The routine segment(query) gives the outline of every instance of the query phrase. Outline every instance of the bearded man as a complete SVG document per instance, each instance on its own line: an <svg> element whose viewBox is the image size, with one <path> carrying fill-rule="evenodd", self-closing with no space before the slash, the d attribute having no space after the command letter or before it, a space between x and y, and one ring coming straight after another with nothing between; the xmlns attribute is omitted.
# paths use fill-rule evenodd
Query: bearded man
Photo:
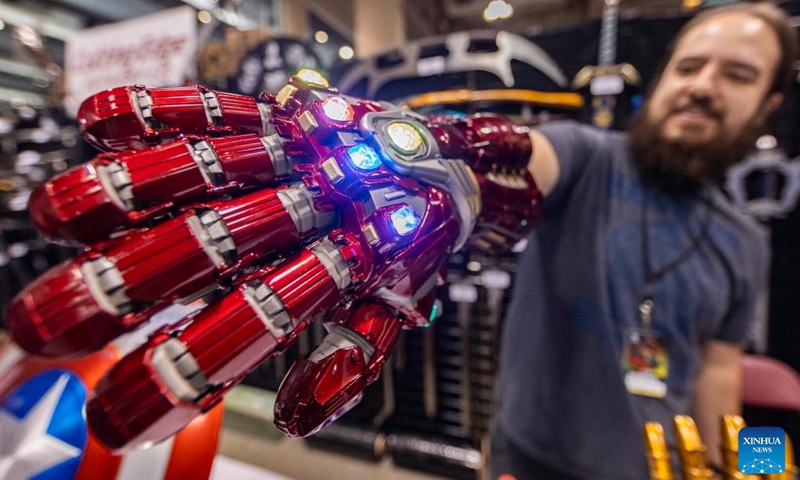
<svg viewBox="0 0 800 480"><path fill-rule="evenodd" d="M603 132L572 123L547 125L531 133L534 148L529 170L546 197L543 217L521 261L515 292L502 339L502 356L496 396L499 407L492 439L492 479L508 474L520 479L642 480L649 478L643 440L643 426L648 421L660 422L670 434L674 414L692 414L707 446L710 463L719 465L719 415L739 412L741 383L739 361L755 312L756 299L766 286L769 255L766 238L754 221L735 210L717 186L726 169L743 158L765 126L766 119L779 105L793 73L797 39L785 13L771 4L736 4L703 12L688 23L677 36L636 123L628 134Z"/></svg>

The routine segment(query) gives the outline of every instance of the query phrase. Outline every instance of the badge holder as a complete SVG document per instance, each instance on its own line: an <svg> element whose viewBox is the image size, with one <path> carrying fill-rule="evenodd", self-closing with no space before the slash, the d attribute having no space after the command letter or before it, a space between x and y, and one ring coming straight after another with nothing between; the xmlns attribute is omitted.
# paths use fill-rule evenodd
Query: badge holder
<svg viewBox="0 0 800 480"><path fill-rule="evenodd" d="M642 322L642 328L629 328L625 330L624 342L622 358L622 365L626 387L631 394L640 395L655 398L665 398L667 391L666 379L668 375L668 355L658 333L651 328L653 300L646 297L639 305L639 310Z"/></svg>

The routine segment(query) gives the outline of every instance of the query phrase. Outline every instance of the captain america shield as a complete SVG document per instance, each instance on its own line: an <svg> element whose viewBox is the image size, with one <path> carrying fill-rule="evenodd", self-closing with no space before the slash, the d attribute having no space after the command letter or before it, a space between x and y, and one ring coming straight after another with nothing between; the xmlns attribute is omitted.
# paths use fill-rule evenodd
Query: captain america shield
<svg viewBox="0 0 800 480"><path fill-rule="evenodd" d="M46 371L30 378L10 394L0 406L0 480L59 480L73 478L82 458L87 440L86 418L73 412L81 412L87 396L86 388L76 375L66 370L55 369Z"/></svg>

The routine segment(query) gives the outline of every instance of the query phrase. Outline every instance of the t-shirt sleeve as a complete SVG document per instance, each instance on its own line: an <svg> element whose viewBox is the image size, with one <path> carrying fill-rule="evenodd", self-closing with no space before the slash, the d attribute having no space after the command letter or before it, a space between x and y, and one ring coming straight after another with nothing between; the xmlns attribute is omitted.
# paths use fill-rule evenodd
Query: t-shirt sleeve
<svg viewBox="0 0 800 480"><path fill-rule="evenodd" d="M595 128L572 121L548 123L537 128L551 143L557 155L560 169L557 183L545 200L545 209L549 210L560 205L581 176L586 173L592 163L597 163L602 156L604 142L602 133Z"/></svg>
<svg viewBox="0 0 800 480"><path fill-rule="evenodd" d="M739 266L739 279L735 288L731 306L718 331L715 336L715 340L746 346L752 339L752 328L758 316L764 313L759 307L763 305L764 295L766 294L770 264L770 250L766 237L759 235L757 239L749 244L750 253L743 256L743 261Z"/></svg>

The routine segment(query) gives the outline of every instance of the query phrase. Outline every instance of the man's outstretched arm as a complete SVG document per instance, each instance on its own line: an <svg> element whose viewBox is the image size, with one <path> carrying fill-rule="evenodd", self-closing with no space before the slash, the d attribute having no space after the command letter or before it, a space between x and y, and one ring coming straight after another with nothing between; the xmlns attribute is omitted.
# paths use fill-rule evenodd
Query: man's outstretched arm
<svg viewBox="0 0 800 480"><path fill-rule="evenodd" d="M533 146L533 151L530 161L528 165L528 169L533 177L540 192L546 197L553 189L557 183L560 171L558 158L552 144L545 135L536 130L531 130L529 135Z"/></svg>
<svg viewBox="0 0 800 480"><path fill-rule="evenodd" d="M740 363L742 352L741 346L731 343L719 341L710 341L705 346L703 352L703 359L701 369L695 381L695 389L693 401L693 414L701 436L706 445L709 461L714 465L722 465L722 460L720 450L720 419L723 414L739 414L741 409L741 403L742 381Z"/></svg>

